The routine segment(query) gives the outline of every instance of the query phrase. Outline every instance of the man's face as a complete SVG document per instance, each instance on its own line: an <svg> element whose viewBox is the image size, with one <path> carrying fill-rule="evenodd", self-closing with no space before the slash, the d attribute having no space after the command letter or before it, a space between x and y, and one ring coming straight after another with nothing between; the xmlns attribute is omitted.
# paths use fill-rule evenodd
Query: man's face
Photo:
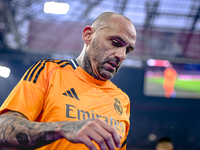
<svg viewBox="0 0 200 150"><path fill-rule="evenodd" d="M121 66L122 62L126 59L128 53L132 51L133 51L135 44L136 39L136 34L135 29L131 22L121 17L122 18L112 18L112 22L107 25L103 27L98 31L95 31L93 35L92 36L92 40L87 53L89 57L93 74L94 77L100 80L107 80L112 78L118 71ZM118 20L121 19L120 21Z"/></svg>

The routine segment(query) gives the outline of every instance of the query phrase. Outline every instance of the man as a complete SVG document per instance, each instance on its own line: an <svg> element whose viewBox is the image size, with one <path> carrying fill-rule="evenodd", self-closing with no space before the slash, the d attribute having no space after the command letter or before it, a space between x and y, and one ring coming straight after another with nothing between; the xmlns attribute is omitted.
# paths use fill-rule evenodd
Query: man
<svg viewBox="0 0 200 150"><path fill-rule="evenodd" d="M98 17L91 26L85 26L82 37L84 42L84 47L79 57L70 61L52 60L42 60L36 63L26 72L21 80L8 97L1 107L0 124L0 147L6 148L31 149L53 150L57 149L78 150L90 149L92 150L101 149L103 150L126 149L126 139L129 128L130 105L128 96L113 84L110 80L118 71L122 63L126 58L129 52L133 51L136 40L136 32L133 24L129 19L119 14L111 12L105 12Z"/></svg>
<svg viewBox="0 0 200 150"><path fill-rule="evenodd" d="M168 98L174 98L176 95L175 89L174 88L177 76L177 72L176 71L170 63L170 66L165 69L164 72L164 78L163 87L165 91L165 97Z"/></svg>
<svg viewBox="0 0 200 150"><path fill-rule="evenodd" d="M156 150L173 150L174 148L173 144L170 138L168 137L163 137L161 138L160 138L156 146Z"/></svg>

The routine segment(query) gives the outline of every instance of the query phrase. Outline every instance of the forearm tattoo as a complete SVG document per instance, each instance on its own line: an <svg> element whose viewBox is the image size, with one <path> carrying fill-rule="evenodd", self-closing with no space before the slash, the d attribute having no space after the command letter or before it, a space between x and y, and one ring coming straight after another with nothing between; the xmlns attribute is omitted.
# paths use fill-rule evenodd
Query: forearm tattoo
<svg viewBox="0 0 200 150"><path fill-rule="evenodd" d="M28 120L21 114L17 112L11 112L13 113L8 113L0 115L0 147L4 147L6 148L13 147L21 149L34 149L51 143L61 138L63 138L60 133L57 132L62 130L63 134L70 133L74 134L73 133L77 132L78 128L82 128L79 126L82 126L80 122L63 122L65 121L59 122L52 122L44 123L46 122L40 123L36 122L32 122ZM76 124L78 123L79 125Z"/></svg>

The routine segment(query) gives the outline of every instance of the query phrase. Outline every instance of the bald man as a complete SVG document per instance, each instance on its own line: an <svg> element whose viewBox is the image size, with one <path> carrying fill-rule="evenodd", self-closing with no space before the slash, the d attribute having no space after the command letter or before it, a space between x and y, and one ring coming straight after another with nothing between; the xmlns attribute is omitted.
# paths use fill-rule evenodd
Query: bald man
<svg viewBox="0 0 200 150"><path fill-rule="evenodd" d="M113 150L118 149L122 150L126 149L126 140L128 133L130 124L129 120L130 114L130 104L129 97L109 80L119 71L122 63L130 52L134 50L136 39L136 31L132 22L126 17L113 12L106 12L97 17L97 18L91 26L86 26L83 30L82 37L84 44L81 54L76 59L68 60L52 60L48 59L39 61L30 67L2 105L0 109L0 147L5 148L49 150L87 150L89 149L94 150L99 149L106 150L108 149Z"/></svg>

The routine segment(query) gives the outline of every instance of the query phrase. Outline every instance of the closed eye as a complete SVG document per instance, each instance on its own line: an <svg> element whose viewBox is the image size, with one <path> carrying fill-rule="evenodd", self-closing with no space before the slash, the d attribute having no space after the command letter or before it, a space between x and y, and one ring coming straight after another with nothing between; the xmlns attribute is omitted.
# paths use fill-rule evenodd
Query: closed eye
<svg viewBox="0 0 200 150"><path fill-rule="evenodd" d="M124 45L122 43L117 41L118 40L113 40L112 38L111 42L112 40L112 45L116 47L122 47Z"/></svg>
<svg viewBox="0 0 200 150"><path fill-rule="evenodd" d="M126 44L123 39L122 40L119 36L119 39L118 37L116 41L116 39L111 39L112 45L116 47L121 47L126 46ZM127 54L134 50L134 47L130 46L129 45L126 49L126 54Z"/></svg>
<svg viewBox="0 0 200 150"><path fill-rule="evenodd" d="M131 48L127 48L126 50L126 54L127 54L133 51L133 49Z"/></svg>

